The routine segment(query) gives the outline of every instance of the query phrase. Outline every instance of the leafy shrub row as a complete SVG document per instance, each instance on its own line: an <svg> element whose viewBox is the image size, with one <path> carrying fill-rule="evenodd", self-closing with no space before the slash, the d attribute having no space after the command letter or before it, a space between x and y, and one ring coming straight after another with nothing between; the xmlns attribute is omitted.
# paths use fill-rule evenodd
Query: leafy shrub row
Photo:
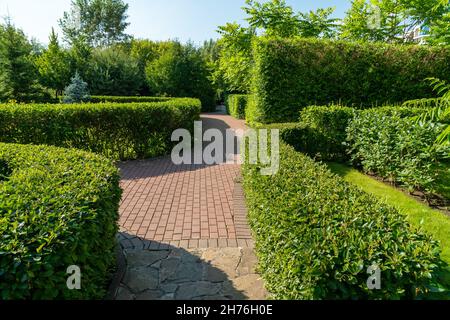
<svg viewBox="0 0 450 320"><path fill-rule="evenodd" d="M311 106L304 109L300 112L300 122L295 125L290 124L286 125L282 125L281 135L284 136L285 141L296 149L316 159L326 161L335 161L344 162L350 160L349 149L349 143L347 140L347 129L351 120L361 111L347 107L335 105L329 106ZM424 112L424 108L391 107L387 106L374 109L380 114L389 117L394 114L404 118L418 116ZM275 127L279 127L279 124L274 124Z"/></svg>
<svg viewBox="0 0 450 320"><path fill-rule="evenodd" d="M166 97L158 97L138 96L92 96L90 102L93 103L136 103L159 102L166 102L173 99L174 98Z"/></svg>
<svg viewBox="0 0 450 320"><path fill-rule="evenodd" d="M0 299L103 299L111 272L115 265L115 251L119 202L121 197L118 171L112 162L98 155L76 150L59 149L55 147L8 144L0 143L0 159L9 169L8 178L0 183ZM68 290L66 284L68 278L67 267L77 265L81 270L81 290Z"/></svg>
<svg viewBox="0 0 450 320"><path fill-rule="evenodd" d="M248 103L248 97L247 95L237 94L232 94L227 96L226 101L226 106L228 111L230 115L238 119L245 119L247 103Z"/></svg>
<svg viewBox="0 0 450 320"><path fill-rule="evenodd" d="M436 96L425 79L431 77L449 80L450 68L450 50L444 47L402 46L385 44L359 43L310 39L277 39L260 37L253 42L253 56L255 63L253 70L251 91L254 96L247 121L268 123L296 121L300 110L309 105L325 105L339 102L345 105L359 107L371 107L389 103L393 104L419 98L431 98Z"/></svg>
<svg viewBox="0 0 450 320"><path fill-rule="evenodd" d="M176 129L181 128L192 129L194 120L198 120L201 109L201 103L198 99L182 98L164 102L119 104L115 103L68 105L0 105L0 142L28 144L42 144L81 149L102 154L110 158L123 160L159 156L169 151L172 144L170 140L172 132Z"/></svg>
<svg viewBox="0 0 450 320"><path fill-rule="evenodd" d="M436 138L442 130L442 126L431 122L420 123L409 117L402 117L400 113L387 114L382 110L373 109L359 112L349 125L347 132L347 137L350 148L351 158L354 165L362 167L365 172L377 174L394 182L398 182L407 187L410 191L421 190L428 192L433 192L433 184L436 178L436 171L434 167L440 159L442 159L449 150L445 147L439 147L435 145Z"/></svg>
<svg viewBox="0 0 450 320"><path fill-rule="evenodd" d="M333 174L323 165L316 162L282 143L280 170L275 176L262 176L258 165L244 165L244 184L249 210L250 222L255 233L260 266L268 289L277 299L387 299L414 298L427 291L439 261L439 251L437 243L423 233L412 228L407 222L405 217L395 209L377 200ZM367 284L367 268L375 263L381 268L383 282L381 290L369 290Z"/></svg>

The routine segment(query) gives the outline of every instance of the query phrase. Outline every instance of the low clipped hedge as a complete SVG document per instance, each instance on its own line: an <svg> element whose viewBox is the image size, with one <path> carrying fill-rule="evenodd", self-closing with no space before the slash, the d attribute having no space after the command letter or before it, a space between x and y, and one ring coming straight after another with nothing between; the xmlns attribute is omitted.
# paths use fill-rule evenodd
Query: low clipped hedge
<svg viewBox="0 0 450 320"><path fill-rule="evenodd" d="M346 182L329 171L326 166L318 163L283 143L280 148L281 156L280 170L275 176L262 176L258 165L245 165L243 170L245 191L249 210L249 219L256 238L256 248L259 258L261 271L268 289L276 299L405 299L416 298L427 292L440 263L438 244L428 236L410 226L403 215L396 210ZM382 290L369 290L367 286L368 275L366 269L376 262L381 268Z"/></svg>
<svg viewBox="0 0 450 320"><path fill-rule="evenodd" d="M165 102L173 99L175 98L165 97L158 97L138 96L92 96L90 102L93 103L133 103L156 102Z"/></svg>
<svg viewBox="0 0 450 320"><path fill-rule="evenodd" d="M361 167L367 173L372 173L407 187L411 192L416 190L434 193L434 183L437 178L437 173L434 167L439 161L450 154L448 146L439 147L435 143L436 139L443 129L443 125L430 122L420 122L410 117L405 117L405 113L395 111L387 113L385 109L373 109L359 112L350 123L346 133L353 166Z"/></svg>
<svg viewBox="0 0 450 320"><path fill-rule="evenodd" d="M111 161L97 155L77 150L70 150L47 146L37 146L0 143L1 174L0 187L0 300L25 299L102 299L105 295L111 273L115 265L115 251L119 203L121 196L118 171ZM81 290L68 290L66 284L68 277L67 268L75 264L81 268Z"/></svg>
<svg viewBox="0 0 450 320"><path fill-rule="evenodd" d="M174 130L179 128L192 129L194 121L199 119L201 104L198 99L180 98L164 102L128 103L77 104L65 105L41 105L37 104L25 105L0 105L0 142L28 144L42 144L81 149L102 154L110 158L124 160L159 156L168 152L172 146L171 135Z"/></svg>
<svg viewBox="0 0 450 320"><path fill-rule="evenodd" d="M330 106L310 106L300 112L300 122L304 124L312 130L319 136L318 139L323 140L319 142L320 148L317 148L317 153L322 160L343 161L348 160L347 148L345 143L347 137L346 130L350 121L354 117L355 111L353 108L335 105ZM306 153L311 154L311 152Z"/></svg>
<svg viewBox="0 0 450 320"><path fill-rule="evenodd" d="M436 94L424 79L432 77L450 81L450 49L445 47L432 47L412 45L398 45L298 38L284 39L257 37L253 43L253 60L251 92L255 99L250 106L247 121L251 122L271 123L296 121L300 110L310 105L326 105L339 102L344 105L360 108L367 108L387 104L397 104L409 100L420 98L435 98Z"/></svg>
<svg viewBox="0 0 450 320"><path fill-rule="evenodd" d="M248 97L247 95L237 94L232 94L227 96L226 103L227 109L230 115L238 119L245 119L246 113L246 109L248 102Z"/></svg>

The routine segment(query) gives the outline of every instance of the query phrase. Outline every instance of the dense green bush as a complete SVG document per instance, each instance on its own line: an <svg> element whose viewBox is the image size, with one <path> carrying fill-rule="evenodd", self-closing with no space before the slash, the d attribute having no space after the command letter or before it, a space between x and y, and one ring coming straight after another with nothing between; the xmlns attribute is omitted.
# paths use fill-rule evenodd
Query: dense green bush
<svg viewBox="0 0 450 320"><path fill-rule="evenodd" d="M446 154L445 147L439 147L435 145L436 138L442 130L442 126L431 122L418 122L397 112L386 113L385 109L373 109L359 112L351 122L347 130L349 147L353 164L362 167L365 172L372 173L394 182L398 182L406 187L411 191L419 190L433 193L433 185L437 174L434 168L439 159Z"/></svg>
<svg viewBox="0 0 450 320"><path fill-rule="evenodd" d="M248 101L248 97L247 95L235 94L231 94L227 96L226 101L227 111L228 109L229 114L238 119L245 119L246 108Z"/></svg>
<svg viewBox="0 0 450 320"><path fill-rule="evenodd" d="M395 209L356 188L330 172L325 165L319 164L283 143L280 148L281 154L280 170L275 176L262 176L258 165L244 165L244 186L249 209L249 218L256 237L256 247L260 263L260 268L268 290L278 299L386 299L413 298L427 290L439 262L439 251L437 243L427 236L411 227L404 216ZM382 277L382 290L369 290L367 286L367 270L374 262L380 266Z"/></svg>
<svg viewBox="0 0 450 320"><path fill-rule="evenodd" d="M121 197L118 171L112 162L100 156L81 151L44 146L29 146L0 143L0 160L10 168L8 179L0 182L0 299L103 299L115 264L115 252L119 202ZM68 278L67 267L77 265L81 270L81 290L68 290L66 284Z"/></svg>
<svg viewBox="0 0 450 320"><path fill-rule="evenodd" d="M145 84L145 77L142 73L139 67L138 61L119 48L94 49L89 62L89 67L85 76L92 94L97 95L135 95L140 93Z"/></svg>
<svg viewBox="0 0 450 320"><path fill-rule="evenodd" d="M150 89L153 93L159 96L182 97L187 97L198 98L202 103L202 109L204 112L215 111L216 103L216 92L210 80L210 71L200 51L191 45L184 46L178 43L175 43L157 59L149 63L146 68L147 82Z"/></svg>
<svg viewBox="0 0 450 320"><path fill-rule="evenodd" d="M300 110L309 105L323 105L340 102L344 105L359 107L370 107L387 103L402 103L407 100L436 97L425 78L434 77L448 80L450 72L450 49L443 47L409 46L398 46L386 44L360 43L307 39L270 39L262 37L255 40L253 44L254 65L252 80L252 92L254 96L254 105L250 107L248 121L265 123L295 121Z"/></svg>
<svg viewBox="0 0 450 320"><path fill-rule="evenodd" d="M320 149L321 159L326 160L334 160L345 161L348 157L345 144L347 136L346 130L350 121L354 116L354 109L347 107L331 105L333 106L310 106L300 112L300 122L303 123L312 130L316 131L316 135L320 135L320 138L324 141L320 141Z"/></svg>
<svg viewBox="0 0 450 320"><path fill-rule="evenodd" d="M295 148L295 150L302 152L313 158L320 160L337 160L337 154L333 153L336 149L336 147L328 143L327 137L317 130L303 123L276 123L268 125L264 124L254 124L251 126L258 128L276 129L280 130L280 138L286 143Z"/></svg>
<svg viewBox="0 0 450 320"><path fill-rule="evenodd" d="M53 145L61 147L71 147L99 153L111 158L124 160L157 156L164 154L169 151L172 145L171 135L174 130L180 128L192 129L194 121L199 119L201 104L198 99L181 98L163 102L134 103L126 104L111 103L70 105L0 105L0 142Z"/></svg>
<svg viewBox="0 0 450 320"><path fill-rule="evenodd" d="M90 102L93 103L108 103L106 102L113 103L136 103L157 102L166 102L173 99L174 98L166 97L159 97L137 96L92 96Z"/></svg>

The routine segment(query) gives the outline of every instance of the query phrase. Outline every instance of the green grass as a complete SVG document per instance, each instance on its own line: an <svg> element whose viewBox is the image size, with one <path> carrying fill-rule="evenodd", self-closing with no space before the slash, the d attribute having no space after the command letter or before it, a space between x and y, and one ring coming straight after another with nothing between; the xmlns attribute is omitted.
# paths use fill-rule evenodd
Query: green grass
<svg viewBox="0 0 450 320"><path fill-rule="evenodd" d="M399 190L383 183L363 174L356 170L344 165L335 163L329 163L328 165L331 171L342 177L347 181L358 186L366 192L372 194L390 204L394 206L402 212L406 214L408 219L412 225L422 228L436 239L441 242L442 253L441 256L443 261L447 263L447 267L442 277L442 282L448 287L450 287L450 218L442 212L432 209L425 204L418 201ZM442 184L443 188L447 185L449 180L445 184L444 179ZM446 298L449 298L447 294Z"/></svg>

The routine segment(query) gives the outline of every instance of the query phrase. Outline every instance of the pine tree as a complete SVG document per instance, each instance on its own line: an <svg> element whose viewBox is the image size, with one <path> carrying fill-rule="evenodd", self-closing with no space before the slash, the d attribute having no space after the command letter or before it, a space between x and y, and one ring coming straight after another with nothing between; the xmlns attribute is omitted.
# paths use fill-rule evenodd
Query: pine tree
<svg viewBox="0 0 450 320"><path fill-rule="evenodd" d="M75 75L71 80L71 85L67 86L64 92L64 97L63 101L68 104L75 103L86 102L90 101L90 96L87 83L83 81L77 71Z"/></svg>
<svg viewBox="0 0 450 320"><path fill-rule="evenodd" d="M4 24L0 26L0 101L16 100L22 102L26 102L37 98L41 94L37 79L38 77L37 71L32 60L32 46L24 34L20 29L16 29L8 18Z"/></svg>
<svg viewBox="0 0 450 320"><path fill-rule="evenodd" d="M43 85L54 90L57 98L62 93L64 89L70 81L70 63L68 53L61 48L59 44L58 37L53 28L49 38L50 42L47 50L37 59L36 64L37 64L40 76L40 80Z"/></svg>

